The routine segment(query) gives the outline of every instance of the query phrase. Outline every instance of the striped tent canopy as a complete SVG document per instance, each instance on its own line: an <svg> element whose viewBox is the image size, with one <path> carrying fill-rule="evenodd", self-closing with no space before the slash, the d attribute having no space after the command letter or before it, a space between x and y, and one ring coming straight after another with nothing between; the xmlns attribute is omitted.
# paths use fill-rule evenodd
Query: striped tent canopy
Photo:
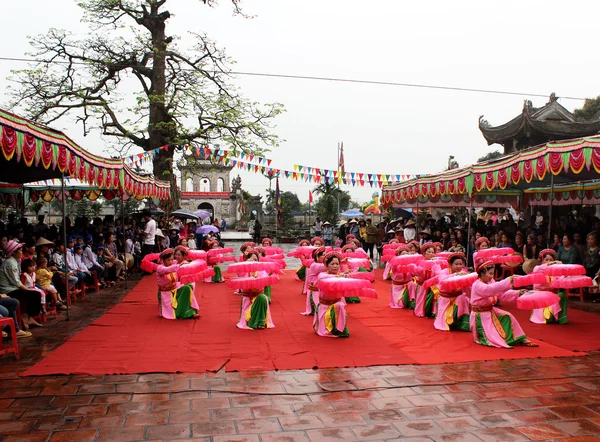
<svg viewBox="0 0 600 442"><path fill-rule="evenodd" d="M0 109L0 170L2 170L2 181L19 184L56 178L64 176L79 180L99 189L120 190L137 198L147 198L170 199L170 186L168 182L156 180L152 177L140 175L129 167L120 159L105 158L89 153L61 132L27 120L4 110Z"/></svg>
<svg viewBox="0 0 600 442"><path fill-rule="evenodd" d="M550 187L545 187L529 188L524 190L525 203L530 206L551 206L586 205L595 205L600 204L600 181L594 180L593 181L579 182L568 184L555 185L553 195Z"/></svg>
<svg viewBox="0 0 600 442"><path fill-rule="evenodd" d="M434 175L427 175L407 181L396 183L383 187L381 202L385 207L421 196L429 198L434 198L441 195L455 195L460 194L473 195L484 191L489 192L508 189L522 191L531 186L532 182L546 186L550 185L550 177L554 175L556 184L566 184L581 180L590 180L598 178L600 171L600 135L588 137L547 143L496 159Z"/></svg>

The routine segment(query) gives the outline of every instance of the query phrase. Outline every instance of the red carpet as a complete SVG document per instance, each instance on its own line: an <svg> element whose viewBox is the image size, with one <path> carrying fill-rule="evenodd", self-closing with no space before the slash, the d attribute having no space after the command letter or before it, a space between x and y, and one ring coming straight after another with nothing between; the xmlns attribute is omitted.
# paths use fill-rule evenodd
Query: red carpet
<svg viewBox="0 0 600 442"><path fill-rule="evenodd" d="M158 372L200 372L217 370L225 366L228 371L319 368L395 364L419 364L583 355L581 352L600 349L600 336L596 331L597 315L571 309L569 313L570 324L563 326L540 326L529 323L527 312L509 308L516 315L530 338L540 344L539 348L520 347L510 350L489 348L473 344L471 333L435 331L431 320L416 318L409 310L397 310L387 307L390 287L388 282L378 281L374 284L381 298L348 306L350 339L319 338L312 329L312 318L298 314L304 309L305 297L299 294L301 284L294 280L293 272L286 272L281 281L274 289L271 310L276 328L258 331L240 330L235 327L239 314L240 299L224 284L199 284L196 293L201 309L201 319L172 321L162 319L157 316L156 282L154 277L145 277L126 297L122 302L25 373L25 375L72 374L120 374Z"/></svg>

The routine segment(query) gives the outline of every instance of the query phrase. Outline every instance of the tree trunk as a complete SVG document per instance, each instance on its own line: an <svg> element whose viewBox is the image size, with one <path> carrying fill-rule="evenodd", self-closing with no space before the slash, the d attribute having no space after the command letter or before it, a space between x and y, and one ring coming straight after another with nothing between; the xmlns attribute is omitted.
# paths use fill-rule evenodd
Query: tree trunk
<svg viewBox="0 0 600 442"><path fill-rule="evenodd" d="M166 53L167 47L170 42L165 33L165 22L169 17L168 12L159 13L157 7L153 6L150 15L153 50L153 62L152 77L149 100L149 123L148 127L149 139L148 151L167 145L170 139L174 139L176 134L175 125L165 106L166 82ZM160 149L153 162L153 170L155 178L171 182L171 197L170 202L173 207L177 208L179 204L179 193L176 183L176 178L173 172L173 156L175 147L170 145L168 149Z"/></svg>

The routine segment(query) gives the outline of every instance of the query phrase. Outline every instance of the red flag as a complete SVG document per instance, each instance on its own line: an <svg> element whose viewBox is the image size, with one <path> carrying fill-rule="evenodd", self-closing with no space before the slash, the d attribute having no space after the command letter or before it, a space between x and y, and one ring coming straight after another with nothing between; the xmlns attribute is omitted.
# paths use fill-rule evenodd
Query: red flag
<svg viewBox="0 0 600 442"><path fill-rule="evenodd" d="M313 195L311 191L309 191L309 202L312 203L313 201Z"/></svg>

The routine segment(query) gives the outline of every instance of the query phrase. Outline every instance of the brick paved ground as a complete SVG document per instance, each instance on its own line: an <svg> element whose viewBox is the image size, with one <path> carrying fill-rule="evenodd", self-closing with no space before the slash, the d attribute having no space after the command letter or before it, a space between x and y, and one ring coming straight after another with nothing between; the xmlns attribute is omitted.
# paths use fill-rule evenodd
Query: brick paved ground
<svg viewBox="0 0 600 442"><path fill-rule="evenodd" d="M15 362L11 355L0 358L0 437L1 441L109 441L168 440L269 442L382 440L433 441L512 441L543 440L592 441L600 436L600 354L579 358L524 360L425 366L395 366L341 369L199 374L156 374L113 376L55 376L19 379L19 374L69 337L78 332L122 298L124 291L116 289L91 295L73 308L73 321L59 322L34 331L35 339L22 340L21 361Z"/></svg>

